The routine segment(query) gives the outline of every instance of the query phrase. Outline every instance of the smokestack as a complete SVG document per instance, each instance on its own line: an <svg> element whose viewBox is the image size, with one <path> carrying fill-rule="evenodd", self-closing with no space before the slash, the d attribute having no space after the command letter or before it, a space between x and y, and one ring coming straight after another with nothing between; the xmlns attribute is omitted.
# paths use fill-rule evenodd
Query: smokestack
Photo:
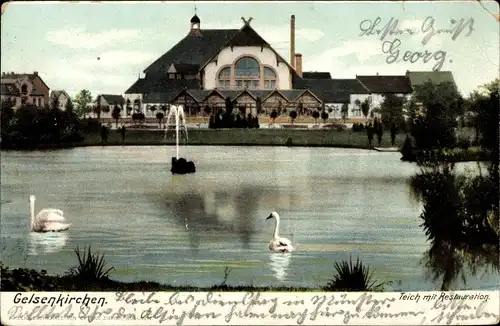
<svg viewBox="0 0 500 326"><path fill-rule="evenodd" d="M301 78L302 76L302 54L295 54L295 69L297 73Z"/></svg>
<svg viewBox="0 0 500 326"><path fill-rule="evenodd" d="M290 29L290 63L295 69L295 15L291 15L290 24L291 24Z"/></svg>

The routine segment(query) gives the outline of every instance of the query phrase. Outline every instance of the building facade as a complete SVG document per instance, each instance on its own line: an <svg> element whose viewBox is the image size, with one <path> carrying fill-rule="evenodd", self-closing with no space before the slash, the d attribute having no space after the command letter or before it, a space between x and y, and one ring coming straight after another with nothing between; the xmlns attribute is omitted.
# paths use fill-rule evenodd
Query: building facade
<svg viewBox="0 0 500 326"><path fill-rule="evenodd" d="M49 93L50 89L40 77L37 71L36 71L31 74L10 72L8 73L2 72L1 81L1 101L9 100L13 102L15 108L25 104L30 104L42 107L49 104Z"/></svg>
<svg viewBox="0 0 500 326"><path fill-rule="evenodd" d="M291 47L289 61L284 58L250 26L251 18L245 20L242 16L243 26L239 29L202 29L201 19L195 14L190 21L190 27L185 37L143 71L144 77L138 79L124 94L126 110L124 116L129 116L134 112L142 112L148 117L153 117L159 108L167 108L174 103L183 105L187 114L204 114L225 107L226 100L230 99L236 112L255 115L276 110L281 113L295 110L300 114L309 114L315 110L326 110L340 117L341 107L347 107L349 117L362 117L360 103L368 99L371 109L378 107L383 100L383 95L388 93L409 96L413 90L408 75L396 76L358 76L352 79L333 79L329 72L302 72L303 58L301 54L295 52L295 15L290 16L290 39Z"/></svg>
<svg viewBox="0 0 500 326"><path fill-rule="evenodd" d="M71 98L67 93L65 90L52 90L50 94L50 104L48 104L52 107L56 104L59 109L65 111L68 104L68 102L71 102Z"/></svg>

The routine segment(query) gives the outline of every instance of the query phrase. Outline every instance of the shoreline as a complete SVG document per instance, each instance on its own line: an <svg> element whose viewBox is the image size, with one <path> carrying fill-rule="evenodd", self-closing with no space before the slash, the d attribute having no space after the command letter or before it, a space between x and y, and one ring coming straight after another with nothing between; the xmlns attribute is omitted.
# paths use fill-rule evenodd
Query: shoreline
<svg viewBox="0 0 500 326"><path fill-rule="evenodd" d="M86 291L144 291L148 292L153 291L181 291L188 292L231 291L285 292L331 292L332 290L326 288L326 281L324 286L310 287L274 286L265 287L236 285L227 285L224 280L220 283L209 287L183 286L177 286L151 281L146 281L126 282L114 280L107 277L94 281L84 279L77 276L61 275L48 275L45 270L38 271L34 269L26 268L19 268L11 269L2 265L1 287L1 291L19 292L42 291Z"/></svg>

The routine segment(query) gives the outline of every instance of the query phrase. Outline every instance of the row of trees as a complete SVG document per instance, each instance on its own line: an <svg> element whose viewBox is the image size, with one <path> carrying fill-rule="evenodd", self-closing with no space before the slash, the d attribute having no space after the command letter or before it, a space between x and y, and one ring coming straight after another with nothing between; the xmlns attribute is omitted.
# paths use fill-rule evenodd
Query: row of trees
<svg viewBox="0 0 500 326"><path fill-rule="evenodd" d="M61 110L58 105L57 101L50 106L46 106L40 108L32 104L26 104L14 110L14 103L9 100L6 100L1 103L0 111L1 129L1 148L34 148L41 144L61 144L83 140L81 133L83 126L75 113L71 101L67 104L65 110Z"/></svg>
<svg viewBox="0 0 500 326"><path fill-rule="evenodd" d="M498 79L481 87L465 100L449 85L438 85L425 84L415 98L421 105L412 104L415 110L410 110L413 120L411 131L419 150L425 153L417 162L421 171L410 179L410 188L414 196L424 205L420 218L430 246L423 259L423 263L432 278L441 282L441 290L451 290L460 276L465 283L467 274L473 275L482 270L489 270L494 273L500 269L499 190L498 150L499 146L499 87ZM446 162L443 155L432 155L454 145L454 130L457 124L457 117L467 113L476 131L476 141L483 151L490 153L490 161L478 163L478 173L458 173L454 164Z"/></svg>

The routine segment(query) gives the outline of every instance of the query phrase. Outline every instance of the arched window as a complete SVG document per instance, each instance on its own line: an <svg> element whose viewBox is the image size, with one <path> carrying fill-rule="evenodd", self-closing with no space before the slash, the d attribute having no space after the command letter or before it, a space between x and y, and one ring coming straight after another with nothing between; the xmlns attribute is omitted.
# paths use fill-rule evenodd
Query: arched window
<svg viewBox="0 0 500 326"><path fill-rule="evenodd" d="M26 84L23 84L21 87L21 91L22 95L27 95L28 91L28 88Z"/></svg>
<svg viewBox="0 0 500 326"><path fill-rule="evenodd" d="M221 88L230 88L231 73L231 69L230 67L226 67L221 70L218 76L218 87Z"/></svg>
<svg viewBox="0 0 500 326"><path fill-rule="evenodd" d="M235 80L237 88L243 88L258 89L260 82L260 66L258 61L252 58L248 57L244 57L236 62L235 67Z"/></svg>
<svg viewBox="0 0 500 326"><path fill-rule="evenodd" d="M275 89L276 87L276 75L275 71L271 68L267 67L264 67L264 89Z"/></svg>

